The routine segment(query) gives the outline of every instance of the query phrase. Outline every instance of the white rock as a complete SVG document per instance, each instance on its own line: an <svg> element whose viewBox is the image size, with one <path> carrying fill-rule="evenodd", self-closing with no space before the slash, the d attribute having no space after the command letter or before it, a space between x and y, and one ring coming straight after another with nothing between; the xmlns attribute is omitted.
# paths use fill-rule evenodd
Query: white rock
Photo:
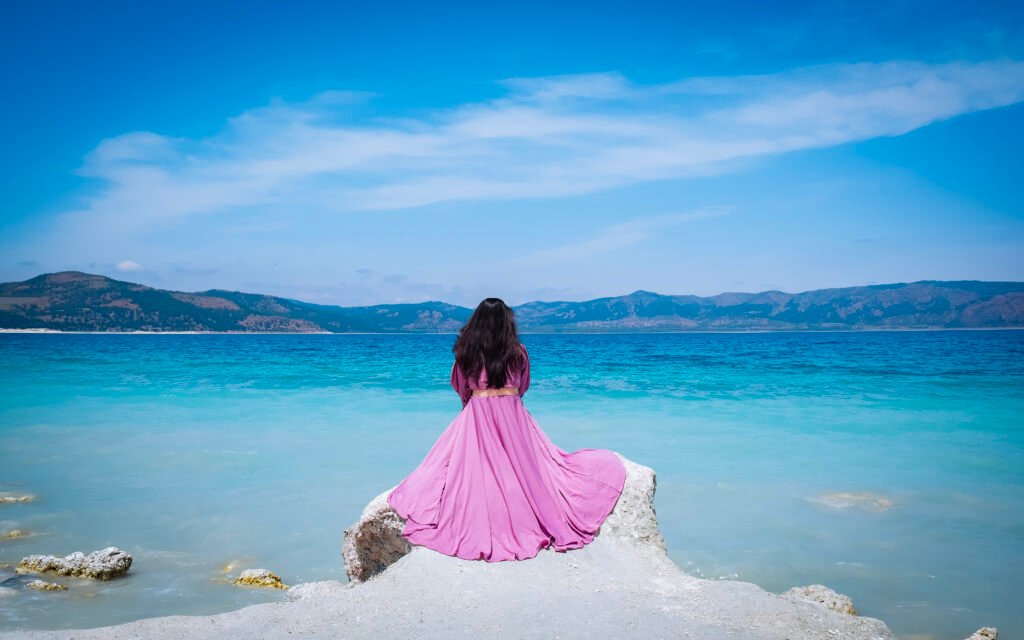
<svg viewBox="0 0 1024 640"><path fill-rule="evenodd" d="M35 500L35 496L30 494L17 494L9 492L0 492L0 504L23 503L33 502Z"/></svg>
<svg viewBox="0 0 1024 640"><path fill-rule="evenodd" d="M28 588L43 591L66 591L67 589L66 585L36 579L28 582L24 585Z"/></svg>
<svg viewBox="0 0 1024 640"><path fill-rule="evenodd" d="M816 603L836 612L856 616L857 612L853 604L852 599L847 596L838 593L822 585L810 585L801 587L794 587L783 594L784 597Z"/></svg>
<svg viewBox="0 0 1024 640"><path fill-rule="evenodd" d="M638 464L616 453L624 465L627 473L622 493L614 508L600 528L599 536L604 536L638 546L665 552L666 548L665 542L660 530L654 506L654 497L656 489L656 475L653 469Z"/></svg>
<svg viewBox="0 0 1024 640"><path fill-rule="evenodd" d="M990 627L986 627L978 630L968 638L965 640L996 640L998 636L998 629Z"/></svg>
<svg viewBox="0 0 1024 640"><path fill-rule="evenodd" d="M48 555L34 555L23 558L15 568L19 573L32 572L91 578L106 580L123 575L128 571L132 563L131 555L115 547L110 547L90 553L87 557L83 552L75 552L63 557Z"/></svg>

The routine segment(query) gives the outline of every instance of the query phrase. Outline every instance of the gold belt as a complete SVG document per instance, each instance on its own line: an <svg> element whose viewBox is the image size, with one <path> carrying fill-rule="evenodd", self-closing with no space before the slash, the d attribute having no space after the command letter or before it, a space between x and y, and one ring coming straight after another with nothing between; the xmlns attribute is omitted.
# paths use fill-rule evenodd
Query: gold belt
<svg viewBox="0 0 1024 640"><path fill-rule="evenodd" d="M518 387L505 387L503 388L492 388L477 390L473 390L472 396L476 397L485 397L511 395L519 395L519 391Z"/></svg>

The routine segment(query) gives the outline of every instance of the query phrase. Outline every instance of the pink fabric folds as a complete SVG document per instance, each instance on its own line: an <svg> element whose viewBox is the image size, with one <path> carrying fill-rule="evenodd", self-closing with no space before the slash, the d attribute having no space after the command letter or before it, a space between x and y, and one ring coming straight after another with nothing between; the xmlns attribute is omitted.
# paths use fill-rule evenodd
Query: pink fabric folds
<svg viewBox="0 0 1024 640"><path fill-rule="evenodd" d="M623 489L626 472L621 460L610 450L584 449L569 454L550 442L518 396L470 397L460 413L436 441L421 464L387 496L388 502L406 522L402 533L412 544L421 545L450 556L492 562L533 558L545 546L560 551L579 548L592 541L597 531L615 505Z"/></svg>

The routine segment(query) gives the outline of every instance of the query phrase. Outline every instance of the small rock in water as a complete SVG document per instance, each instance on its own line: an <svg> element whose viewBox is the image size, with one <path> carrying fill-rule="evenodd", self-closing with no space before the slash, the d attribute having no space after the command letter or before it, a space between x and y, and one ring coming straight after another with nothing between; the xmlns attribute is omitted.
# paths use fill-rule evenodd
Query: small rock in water
<svg viewBox="0 0 1024 640"><path fill-rule="evenodd" d="M998 636L998 629L990 627L986 627L978 630L968 638L965 640L996 640Z"/></svg>
<svg viewBox="0 0 1024 640"><path fill-rule="evenodd" d="M65 591L69 588L62 584L43 581L37 579L29 582L24 585L28 588L44 591Z"/></svg>
<svg viewBox="0 0 1024 640"><path fill-rule="evenodd" d="M893 505L893 500L879 494L868 492L834 492L820 495L812 499L812 501L834 509L860 508L866 510L879 512L889 510Z"/></svg>
<svg viewBox="0 0 1024 640"><path fill-rule="evenodd" d="M836 592L822 585L811 585L800 587L795 587L784 593L782 596L815 603L837 612L856 616L857 612L853 605L851 598Z"/></svg>
<svg viewBox="0 0 1024 640"><path fill-rule="evenodd" d="M19 503L25 503L35 501L35 496L30 494L16 494L8 492L2 492L0 495L0 504Z"/></svg>
<svg viewBox="0 0 1024 640"><path fill-rule="evenodd" d="M18 572L52 573L60 575L106 580L126 574L132 563L131 555L115 547L109 547L91 553L87 556L81 552L75 552L62 558L50 555L34 555L23 558L16 567Z"/></svg>
<svg viewBox="0 0 1024 640"><path fill-rule="evenodd" d="M280 577L268 570L264 569L247 569L240 574L239 577L234 580L233 584L238 585L284 589L289 587L282 582Z"/></svg>
<svg viewBox="0 0 1024 640"><path fill-rule="evenodd" d="M1 536L5 539L14 539L26 537L31 534L27 531L19 529L13 529L5 533Z"/></svg>

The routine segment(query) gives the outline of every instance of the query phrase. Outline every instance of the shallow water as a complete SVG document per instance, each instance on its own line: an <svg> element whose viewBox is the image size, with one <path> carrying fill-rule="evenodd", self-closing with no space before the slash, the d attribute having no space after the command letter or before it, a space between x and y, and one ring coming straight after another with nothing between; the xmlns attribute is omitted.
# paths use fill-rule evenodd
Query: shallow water
<svg viewBox="0 0 1024 640"><path fill-rule="evenodd" d="M822 583L851 596L862 614L883 618L897 634L959 640L983 625L999 626L1003 637L1024 637L1024 614L1018 604L1024 557L1024 331L937 331L919 332L577 335L525 335L532 359L533 384L524 401L547 434L563 449L610 448L658 470L657 512L673 559L694 575L749 580L777 593L796 585ZM0 562L15 563L26 554L86 552L114 544L132 553L136 560L128 577L106 583L66 581L72 589L61 593L22 592L0 600L0 629L100 626L155 615L213 613L280 598L282 593L226 585L221 569L270 568L289 584L345 577L339 552L342 534L368 500L409 473L459 410L459 400L447 387L453 335L4 335L0 338L0 492L34 493L33 503L0 505L0 534L17 527L33 533L27 538L0 541Z"/></svg>

